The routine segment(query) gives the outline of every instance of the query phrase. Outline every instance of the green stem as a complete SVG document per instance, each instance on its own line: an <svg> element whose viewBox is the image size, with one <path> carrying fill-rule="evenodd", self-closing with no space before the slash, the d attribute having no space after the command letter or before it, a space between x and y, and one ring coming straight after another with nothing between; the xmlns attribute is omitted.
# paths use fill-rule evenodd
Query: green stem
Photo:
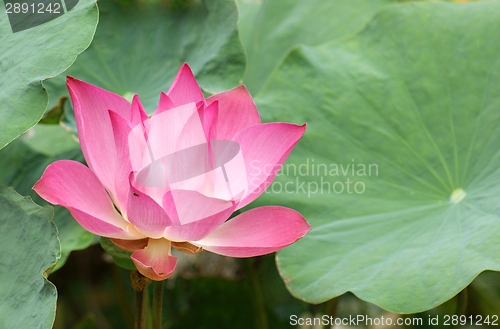
<svg viewBox="0 0 500 329"><path fill-rule="evenodd" d="M146 303L145 298L146 294L144 290L139 291L139 290L136 291L135 300L135 329L145 329L146 327Z"/></svg>
<svg viewBox="0 0 500 329"><path fill-rule="evenodd" d="M147 278L142 275L137 271L130 271L131 284L136 293L135 298L135 329L146 329L146 300L147 288L151 280Z"/></svg>
<svg viewBox="0 0 500 329"><path fill-rule="evenodd" d="M245 258L245 264L246 274L249 281L250 286L253 299L254 309L256 315L257 323L257 328L264 329L268 329L269 327L267 316L264 303L264 299L262 293L258 279L254 271L253 264L254 261L253 258Z"/></svg>
<svg viewBox="0 0 500 329"><path fill-rule="evenodd" d="M162 307L163 297L164 285L164 281L155 281L154 285L153 296L153 303L152 307L153 311L153 329L161 329L162 327Z"/></svg>
<svg viewBox="0 0 500 329"><path fill-rule="evenodd" d="M127 329L133 329L134 318L134 314L126 290L125 292L126 283L122 275L122 269L117 266L113 266L113 281L115 289L115 295L117 299L122 315L127 325Z"/></svg>

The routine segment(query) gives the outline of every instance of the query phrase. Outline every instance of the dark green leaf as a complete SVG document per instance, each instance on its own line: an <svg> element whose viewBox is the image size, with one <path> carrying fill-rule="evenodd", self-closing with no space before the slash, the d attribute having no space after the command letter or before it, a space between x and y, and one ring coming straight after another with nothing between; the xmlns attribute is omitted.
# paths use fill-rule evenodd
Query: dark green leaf
<svg viewBox="0 0 500 329"><path fill-rule="evenodd" d="M51 221L53 211L51 206L41 207L33 203L29 198L25 198L15 192L12 188L0 186L0 229L2 233L0 244L2 252L0 258L0 327L7 329L30 328L51 328L55 315L57 293L56 289L46 278L48 274L60 255L60 247L55 226Z"/></svg>
<svg viewBox="0 0 500 329"><path fill-rule="evenodd" d="M243 49L236 30L238 15L234 0L216 0L200 1L192 1L188 10L175 9L153 3L143 2L139 5L132 3L126 6L121 6L110 1L100 3L100 22L94 39L89 49L78 58L67 74L84 81L121 95L130 100L136 92L149 113L156 108L161 91L166 92L183 62L188 62L201 87L211 92L221 91L237 86L243 77L246 61ZM64 77L59 77L48 82L49 93L55 97L67 94Z"/></svg>
<svg viewBox="0 0 500 329"><path fill-rule="evenodd" d="M0 70L1 74L0 83L0 149L38 122L47 108L48 96L40 81L61 74L74 61L77 55L87 48L91 41L96 27L98 14L94 0L80 0L77 6L69 12L44 24L16 33L12 33L7 14L2 10L0 17L0 33L2 37L0 41Z"/></svg>

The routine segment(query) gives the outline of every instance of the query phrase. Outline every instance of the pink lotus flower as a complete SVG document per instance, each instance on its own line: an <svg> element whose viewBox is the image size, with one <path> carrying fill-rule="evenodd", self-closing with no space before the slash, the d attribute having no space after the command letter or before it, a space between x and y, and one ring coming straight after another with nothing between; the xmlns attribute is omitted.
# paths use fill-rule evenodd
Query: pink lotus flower
<svg viewBox="0 0 500 329"><path fill-rule="evenodd" d="M120 96L69 77L67 82L74 108L81 147L89 168L76 161L62 160L48 166L41 179L35 184L34 189L41 197L52 203L66 207L83 228L95 234L109 238L121 248L134 252L131 257L141 274L154 280L167 279L175 270L177 259L171 255L171 247L193 254L203 249L232 257L249 257L273 252L291 244L305 235L312 228L297 211L283 207L269 206L252 209L226 221L232 213L253 201L270 185L284 161L304 132L306 127L283 123L262 123L253 101L245 87L241 86L205 99L189 67L184 63L167 94L162 93L156 113L149 119L136 94L131 104Z"/></svg>

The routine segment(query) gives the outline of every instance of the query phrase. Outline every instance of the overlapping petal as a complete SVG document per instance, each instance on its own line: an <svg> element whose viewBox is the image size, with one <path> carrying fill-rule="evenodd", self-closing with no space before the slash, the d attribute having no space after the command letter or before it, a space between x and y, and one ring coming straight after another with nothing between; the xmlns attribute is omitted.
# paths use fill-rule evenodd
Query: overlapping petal
<svg viewBox="0 0 500 329"><path fill-rule="evenodd" d="M148 144L153 157L152 162L187 147L194 146L199 144L206 143L205 135L201 123L196 107L194 103L188 103L153 116L151 119L151 125L148 137Z"/></svg>
<svg viewBox="0 0 500 329"><path fill-rule="evenodd" d="M149 117L139 99L138 94L135 94L132 101L131 113L130 114L130 119L129 121L131 122L133 126L140 124L144 126L144 123L148 121Z"/></svg>
<svg viewBox="0 0 500 329"><path fill-rule="evenodd" d="M213 101L209 106L205 107L203 106L201 110L199 110L199 115L202 121L203 129L205 133L206 140L208 141L216 139L216 128L218 117L219 105L218 101Z"/></svg>
<svg viewBox="0 0 500 329"><path fill-rule="evenodd" d="M276 206L266 206L249 210L235 217L223 224L216 230L203 239L193 243L207 250L223 255L235 257L249 257L261 255L273 252L285 247L293 243L304 236L310 231L311 227L305 220L301 214L294 210L288 208Z"/></svg>
<svg viewBox="0 0 500 329"><path fill-rule="evenodd" d="M173 102L170 98L169 96L162 92L161 91L159 103L157 108L154 114L154 116L158 115L175 107L176 107Z"/></svg>
<svg viewBox="0 0 500 329"><path fill-rule="evenodd" d="M125 211L127 208L127 203L129 188L129 184L128 179L129 175L132 170L132 166L129 149L129 138L134 135L130 133L132 129L130 123L116 112L109 110L109 114L112 125L112 128L115 142L116 156L117 161L114 176L114 185L116 196L116 204L121 211Z"/></svg>
<svg viewBox="0 0 500 329"><path fill-rule="evenodd" d="M217 94L207 98L207 103L210 104L215 101L218 101L219 105L219 111L216 129L216 133L213 139L226 140L232 140L237 133L247 128L261 123L260 116L253 100L246 87L242 85L228 91Z"/></svg>
<svg viewBox="0 0 500 329"><path fill-rule="evenodd" d="M131 105L127 100L120 96L68 76L67 84L71 97L75 114L76 123L79 135L79 139L84 156L90 168L96 175L102 184L110 194L112 199L116 201L116 192L114 183L116 163L116 153L114 137L108 110L113 110L125 118L131 118Z"/></svg>
<svg viewBox="0 0 500 329"><path fill-rule="evenodd" d="M195 104L199 102L205 102L203 94L191 70L188 65L184 63L178 73L167 94L172 101L175 106L179 106L194 102Z"/></svg>
<svg viewBox="0 0 500 329"><path fill-rule="evenodd" d="M267 123L249 127L240 132L234 137L234 141L240 145L243 155L247 172L248 190L243 199L238 206L238 209L243 207L257 198L271 183L291 151L303 134L306 128L305 125L300 126L292 124L282 123Z"/></svg>
<svg viewBox="0 0 500 329"><path fill-rule="evenodd" d="M170 240L175 241L189 241L198 240L206 236L211 232L218 228L231 214L235 209L237 204L230 200L225 200L216 198L208 197L196 191L184 190L174 190L164 195L163 206L172 221L172 225L165 230L165 237Z"/></svg>
<svg viewBox="0 0 500 329"><path fill-rule="evenodd" d="M130 186L128 197L126 217L140 232L147 236L154 238L159 238L163 237L165 230L172 222L171 220L163 208L150 197L132 186Z"/></svg>
<svg viewBox="0 0 500 329"><path fill-rule="evenodd" d="M33 188L40 196L51 203L63 206L69 209L76 220L86 229L91 232L102 236L126 239L135 239L145 237L133 228L129 224L116 210L110 198L95 174L90 171L89 168L78 162L69 160L62 160L53 163L47 167L41 179L37 182Z"/></svg>

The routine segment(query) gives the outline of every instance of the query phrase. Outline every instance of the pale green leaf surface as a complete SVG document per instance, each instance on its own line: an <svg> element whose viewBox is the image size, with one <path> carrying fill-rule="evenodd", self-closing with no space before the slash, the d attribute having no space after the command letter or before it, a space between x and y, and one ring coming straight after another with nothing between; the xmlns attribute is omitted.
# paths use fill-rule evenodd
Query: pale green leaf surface
<svg viewBox="0 0 500 329"><path fill-rule="evenodd" d="M466 286L482 271L487 269L500 270L500 96L500 43L497 32L500 28L500 2L485 2L471 4L424 3L390 6L379 12L363 31L353 37L314 48L303 46L295 49L279 68L256 101L264 121L308 122L307 130L272 187L255 204L277 204L289 206L301 212L314 228L305 238L279 252L278 261L282 276L293 295L316 304L350 290L362 299L396 312L417 312L435 307L453 296ZM460 199L460 193L451 194L460 189L466 192L465 198Z"/></svg>
<svg viewBox="0 0 500 329"><path fill-rule="evenodd" d="M245 54L236 29L238 18L237 6L233 0L215 0L201 1L192 1L188 10L176 9L144 3L140 6L132 4L128 7L122 7L109 1L100 3L100 22L94 39L88 50L83 53L66 73L76 78L121 95L130 100L136 92L148 112L152 113L156 108L161 91L167 92L182 64L187 61L201 87L210 92L218 92L238 86L244 75L246 64ZM58 95L67 94L63 76L47 82L51 103L56 103Z"/></svg>
<svg viewBox="0 0 500 329"><path fill-rule="evenodd" d="M0 229L2 233L0 244L2 251L0 258L0 327L6 329L33 328L48 329L52 327L55 315L57 292L55 286L45 279L47 269L56 262L60 254L60 248L55 225L51 222L52 208L48 206L43 208L35 204L28 198L23 197L15 192L12 188L0 186Z"/></svg>
<svg viewBox="0 0 500 329"><path fill-rule="evenodd" d="M238 25L242 41L248 56L248 68L244 83L252 94L256 94L262 87L274 69L285 55L295 46L299 44L314 46L352 34L360 30L382 6L396 2L395 0L289 0L237 0L240 13L240 21Z"/></svg>
<svg viewBox="0 0 500 329"><path fill-rule="evenodd" d="M20 137L23 141L23 142L35 151L48 156L54 156L69 151L80 148L79 144L72 134L59 125L53 125L37 124Z"/></svg>
<svg viewBox="0 0 500 329"><path fill-rule="evenodd" d="M3 3L0 7L0 127L0 149L38 122L42 116L48 104L48 96L40 81L59 74L65 70L86 47L90 44L96 27L98 15L95 0L80 0L76 7L67 13L53 20L38 26L13 34Z"/></svg>
<svg viewBox="0 0 500 329"><path fill-rule="evenodd" d="M76 149L68 150L57 149L56 144L52 149L58 156L45 155L34 150L26 144L24 136L16 140L0 151L0 184L11 186L24 195L30 195L38 204L49 205L46 201L39 197L32 189L34 185L41 177L44 171L49 164L55 161L63 159L68 159L83 162L84 160L78 145ZM71 215L67 209L60 206L54 206L54 215L53 222L57 225L61 247L61 257L58 261L54 270L56 270L63 266L71 251L83 249L89 246L92 242L95 236L81 227ZM58 126L49 126L56 127L64 131L62 127ZM71 135L65 132L69 136Z"/></svg>

